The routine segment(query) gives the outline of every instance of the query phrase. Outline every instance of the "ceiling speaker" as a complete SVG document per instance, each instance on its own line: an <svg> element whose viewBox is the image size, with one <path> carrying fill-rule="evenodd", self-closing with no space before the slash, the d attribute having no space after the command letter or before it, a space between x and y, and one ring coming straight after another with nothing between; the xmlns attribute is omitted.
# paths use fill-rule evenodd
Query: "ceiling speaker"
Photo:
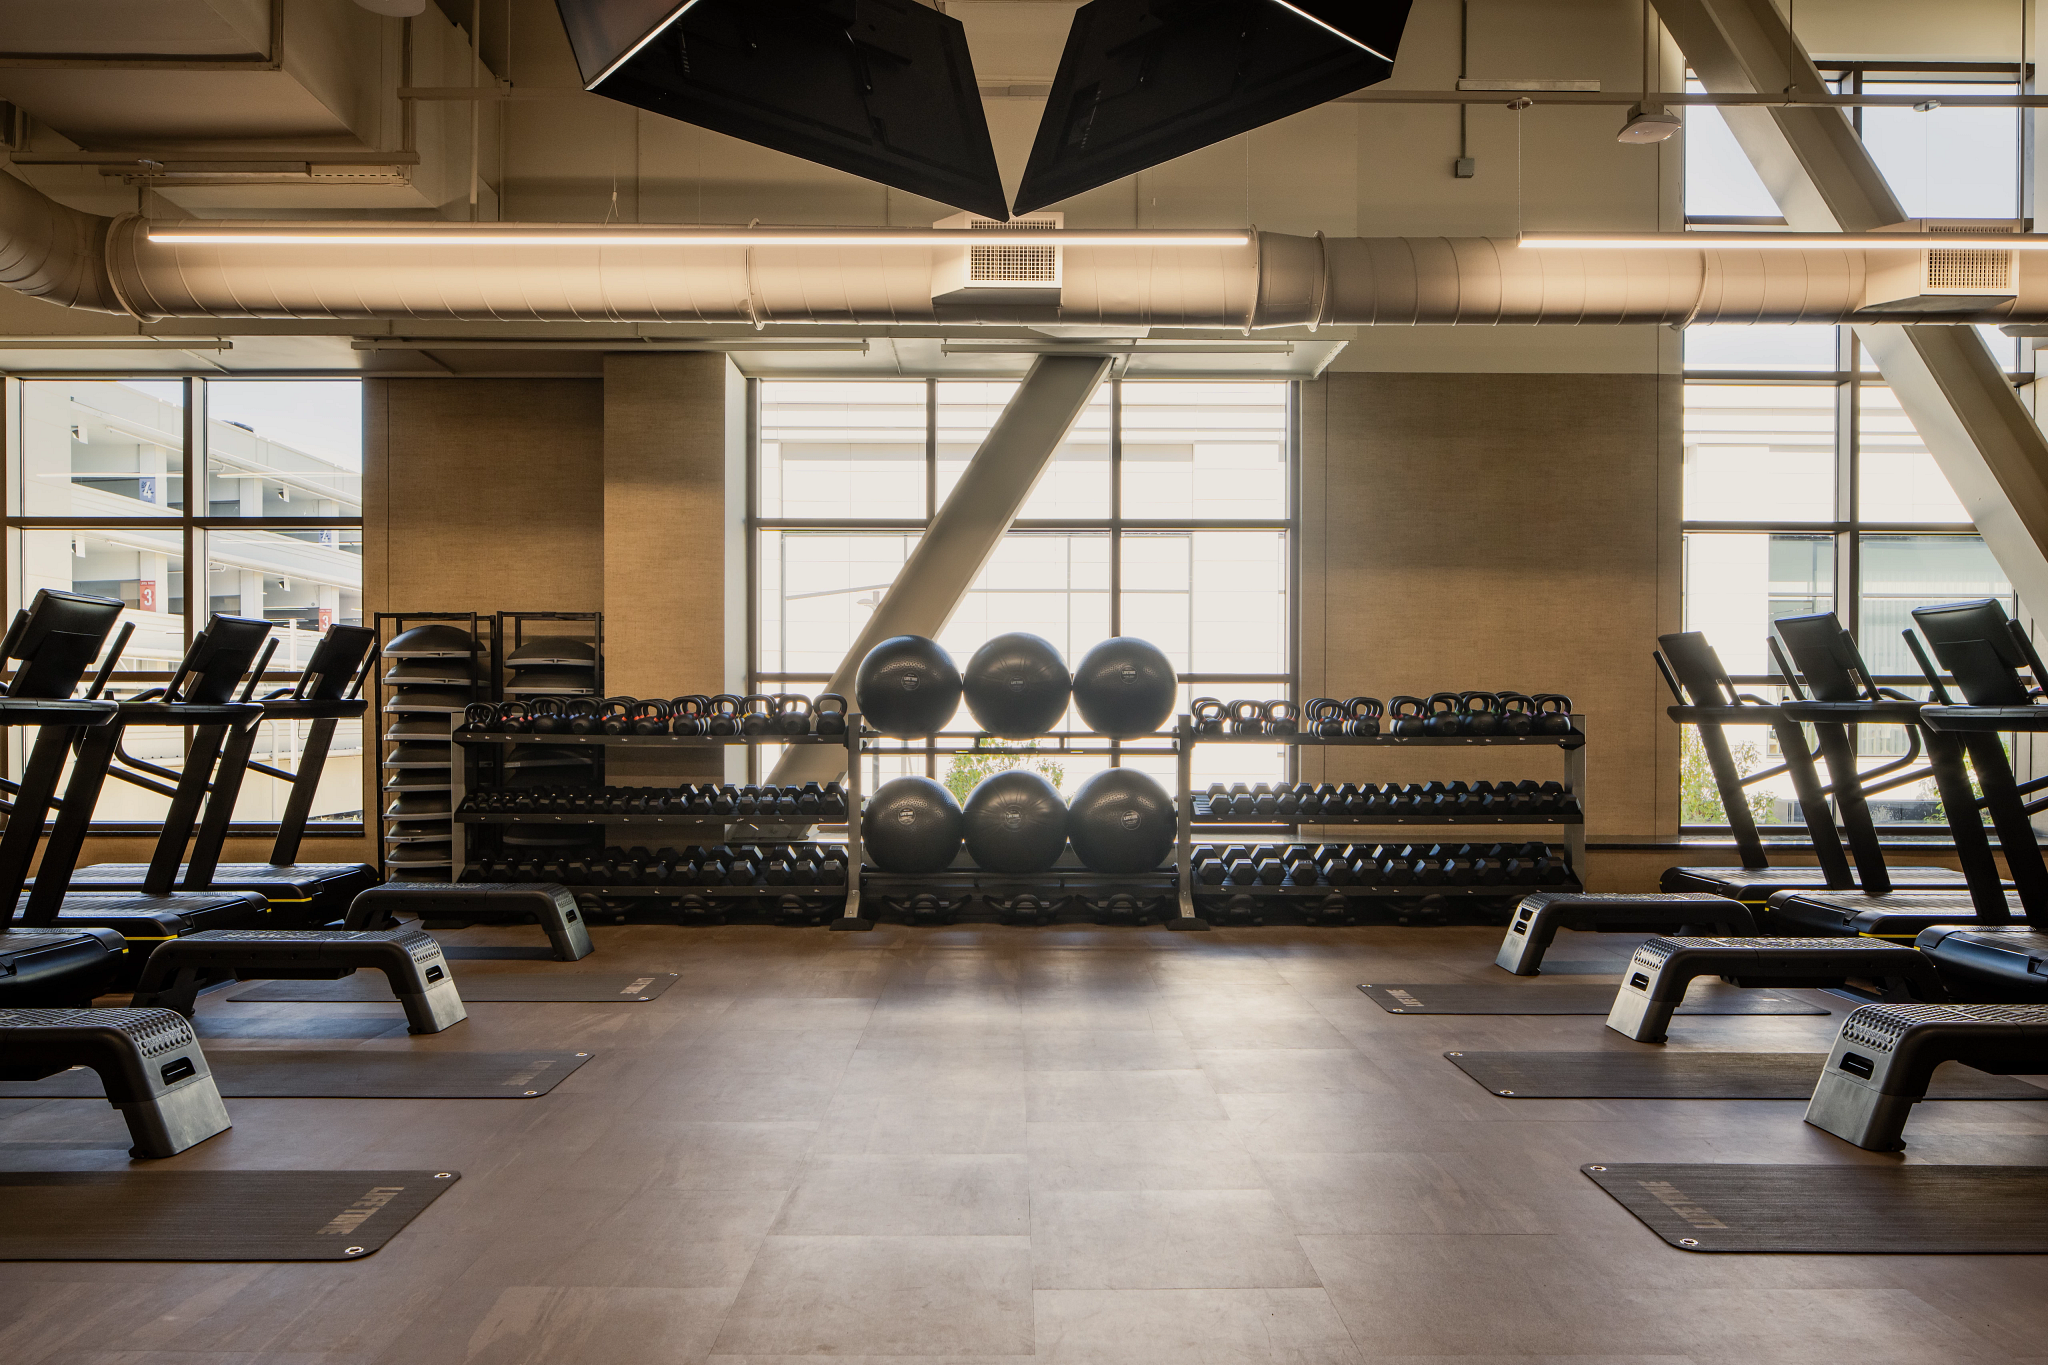
<svg viewBox="0 0 2048 1365"><path fill-rule="evenodd" d="M1384 80L1390 76L1411 0L1093 0L1077 10L1015 203L1015 213L1030 212Z"/></svg>
<svg viewBox="0 0 2048 1365"><path fill-rule="evenodd" d="M1006 202L963 29L958 20L910 0L571 0L556 0L588 91L989 217L1007 219Z"/></svg>

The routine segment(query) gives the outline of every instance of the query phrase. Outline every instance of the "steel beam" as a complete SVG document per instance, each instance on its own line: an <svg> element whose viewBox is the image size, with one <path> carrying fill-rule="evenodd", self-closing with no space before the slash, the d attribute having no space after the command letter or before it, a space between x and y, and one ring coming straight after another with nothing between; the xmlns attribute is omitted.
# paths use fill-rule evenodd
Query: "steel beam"
<svg viewBox="0 0 2048 1365"><path fill-rule="evenodd" d="M2048 597L2048 440L1975 329L1964 325L1857 323L1858 335L2027 608L2039 610ZM1835 108L1768 106L1724 107L1721 113L1793 229L1803 231L1872 231L1903 221L1907 216L1844 114ZM1656 0L1658 12L1701 82L1713 93L1808 96L1826 93L1819 72L1771 0Z"/></svg>
<svg viewBox="0 0 2048 1365"><path fill-rule="evenodd" d="M824 689L853 699L855 675L866 654L884 639L906 634L937 636L994 553L1059 447L1091 400L1114 362L1108 355L1040 355L1004 409ZM837 746L817 745L788 747L767 781L783 785L836 780L844 775L846 751Z"/></svg>

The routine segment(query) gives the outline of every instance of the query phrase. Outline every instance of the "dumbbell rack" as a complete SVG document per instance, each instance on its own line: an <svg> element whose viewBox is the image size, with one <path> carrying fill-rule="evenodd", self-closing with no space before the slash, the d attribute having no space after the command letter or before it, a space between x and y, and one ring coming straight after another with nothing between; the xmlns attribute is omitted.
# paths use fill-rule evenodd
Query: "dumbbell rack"
<svg viewBox="0 0 2048 1365"><path fill-rule="evenodd" d="M455 734L453 740L464 760L453 764L451 794L455 825L513 825L558 827L626 824L668 827L696 837L688 842L716 844L728 842L729 819L679 815L622 814L606 812L574 813L467 812L460 809L472 785L476 761L493 746L536 743L634 750L703 750L739 745L826 745L847 747L850 761L855 747L850 728L848 736L791 735L779 734L710 736ZM578 895L607 899L676 899L692 895L721 900L747 901L794 896L814 899L846 897L849 914L857 913L859 874L850 852L848 884L747 886L711 885L582 885L572 888ZM858 811L857 764L849 761L848 810Z"/></svg>
<svg viewBox="0 0 2048 1365"><path fill-rule="evenodd" d="M866 728L858 712L848 718L847 837L849 880L846 914L830 925L837 930L870 930L876 921L859 917L862 882L872 883L876 891L894 891L987 893L990 889L1027 891L1048 901L1075 896L1099 898L1123 894L1156 901L1172 894L1171 869L1139 874L1098 873L1077 864L1070 848L1062 857L1062 863L1043 873L1019 874L987 871L972 865L959 865L933 873L890 873L863 863L861 757L876 754L892 756L1019 755L1052 758L1063 756L1102 756L1111 753L1109 736L1087 731L1060 731L1032 741L1002 742L980 734L939 734L927 746L902 749L877 747L890 737ZM1122 741L1125 754L1148 741L1175 744L1172 734ZM1176 751L1161 745L1156 755ZM1035 747L1051 740L1057 747Z"/></svg>
<svg viewBox="0 0 2048 1365"><path fill-rule="evenodd" d="M1310 734L1197 734L1191 716L1179 716L1175 732L1179 755L1177 871L1179 924L1169 919L1168 928L1207 928L1196 909L1193 858L1196 816L1192 777L1194 751L1197 745L1226 744L1395 750L1425 748L1556 748L1562 752L1564 792L1578 799L1577 813L1514 814L1386 815L1362 822L1305 821L1323 829L1372 830L1421 826L1446 827L1563 826L1571 877L1564 886L1321 884L1307 886L1246 884L1200 889L1203 896L1306 897L1387 900L1435 895L1448 897L1499 896L1543 890L1575 890L1583 886L1585 874L1585 718L1573 714L1571 734L1516 736L1393 736L1323 738ZM1222 829L1242 829L1265 822L1214 822ZM1276 833L1295 826L1275 821L1270 826Z"/></svg>

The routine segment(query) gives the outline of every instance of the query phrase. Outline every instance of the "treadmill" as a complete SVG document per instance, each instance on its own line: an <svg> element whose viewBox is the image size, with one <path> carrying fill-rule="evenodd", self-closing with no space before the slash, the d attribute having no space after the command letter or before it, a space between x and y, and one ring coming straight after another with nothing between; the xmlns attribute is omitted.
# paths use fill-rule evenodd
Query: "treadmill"
<svg viewBox="0 0 2048 1365"><path fill-rule="evenodd" d="M1856 891L1859 887L1857 872L1850 864L1801 726L1786 716L1782 707L1738 691L1705 636L1698 631L1660 635L1655 660L1678 704L1667 710L1675 721L1696 726L1737 848L1740 866L1671 867L1659 879L1664 893L1707 893L1737 900L1760 911L1775 893L1789 889ZM1771 867L1747 803L1747 787L1783 773L1792 782L1818 865ZM1724 726L1770 725L1785 762L1747 775L1738 772ZM1921 888L1944 888L1959 892L1967 886L1963 875L1948 868L1913 868L1892 870L1891 881Z"/></svg>
<svg viewBox="0 0 2048 1365"><path fill-rule="evenodd" d="M100 651L124 607L119 600L44 589L15 617L0 645L0 658L17 661L15 675L0 698L0 725L35 729L39 735L21 782L0 781L9 799L0 802L8 817L5 835L0 835L0 1008L84 1007L107 985L128 945L122 936L108 928L33 928L14 925L14 910L70 744L87 730L112 722L118 709L112 701L70 699L85 671Z"/></svg>
<svg viewBox="0 0 2048 1365"><path fill-rule="evenodd" d="M1970 766L1989 794L2013 785L2008 761L1994 736L1987 745L1949 733L1924 730L1919 719L1923 703L1876 686L1853 640L1832 612L1782 618L1774 624L1813 697L1784 704L1787 719L1814 725L1859 875L1861 890L1783 891L1770 898L1772 924L1791 933L1865 936L1909 940L1934 924L2007 924L2025 897L2048 897L2048 875L2022 815L2016 821L2001 802L1992 807L2016 889L2005 890L1970 784ZM1866 796L1930 775L1934 778L1948 816L1966 886L1960 891L1896 885L1886 868ZM1913 756L1861 773L1853 733L1858 724L1900 725L1925 738L1928 768L1897 773Z"/></svg>
<svg viewBox="0 0 2048 1365"><path fill-rule="evenodd" d="M295 685L260 698L261 721L308 721L308 732L294 773L255 761L251 756L261 724L229 729L186 867L178 865L184 843L161 840L150 863L100 863L80 870L71 880L74 890L164 893L172 890L257 892L266 899L270 927L314 927L339 921L356 895L381 881L374 866L363 863L298 863L298 852L339 720L362 718L368 707L359 695L374 657L375 630L336 624L322 637ZM290 792L268 863L220 861L243 780L250 770L290 782ZM257 683L252 677L245 699Z"/></svg>
<svg viewBox="0 0 2048 1365"><path fill-rule="evenodd" d="M153 769L178 781L171 787L125 772L123 779L171 797L157 848L181 851L193 828L227 732L259 723L261 706L231 699L271 628L267 621L216 614L196 637L169 685L117 703L114 718L79 735L72 771L36 877L19 912L19 923L32 928L111 928L132 944L151 944L199 930L246 927L260 923L267 904L259 893L238 891L100 893L71 891L68 884L87 836L94 808L129 726L191 727L184 772ZM22 822L12 862L0 855L0 895L24 882L37 830ZM31 769L44 760L53 785L72 737L45 729L30 757ZM127 955L117 974L117 983L132 987L147 952ZM92 688L94 696L103 689L114 660L110 654Z"/></svg>

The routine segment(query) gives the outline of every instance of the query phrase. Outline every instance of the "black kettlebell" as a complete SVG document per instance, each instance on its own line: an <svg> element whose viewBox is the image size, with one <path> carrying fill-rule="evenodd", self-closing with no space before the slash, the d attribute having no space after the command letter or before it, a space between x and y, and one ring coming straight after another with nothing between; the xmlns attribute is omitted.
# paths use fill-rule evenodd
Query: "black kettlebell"
<svg viewBox="0 0 2048 1365"><path fill-rule="evenodd" d="M1279 699L1265 704L1264 715L1267 733L1278 735L1293 735L1299 732L1300 709L1291 700Z"/></svg>
<svg viewBox="0 0 2048 1365"><path fill-rule="evenodd" d="M1240 735L1257 735L1265 733L1265 708L1263 703L1255 700L1238 700L1229 703L1230 723L1230 733Z"/></svg>
<svg viewBox="0 0 2048 1365"><path fill-rule="evenodd" d="M1190 705L1191 722L1195 733L1202 735L1219 735L1224 733L1227 714L1225 704L1217 698L1204 697L1194 699Z"/></svg>
<svg viewBox="0 0 2048 1365"><path fill-rule="evenodd" d="M1461 711L1459 705L1459 693L1440 692L1432 695L1427 700L1424 727L1424 734L1434 737L1454 737L1462 733Z"/></svg>
<svg viewBox="0 0 2048 1365"><path fill-rule="evenodd" d="M495 728L498 714L497 707L490 703L472 703L465 707L464 720L458 732L471 734L487 732Z"/></svg>
<svg viewBox="0 0 2048 1365"><path fill-rule="evenodd" d="M1498 698L1492 693L1473 691L1460 694L1459 702L1464 714L1463 733L1479 737L1490 737L1501 733L1501 717Z"/></svg>
<svg viewBox="0 0 2048 1365"><path fill-rule="evenodd" d="M528 704L529 732L537 734L567 733L567 721L562 700L550 697L539 697Z"/></svg>
<svg viewBox="0 0 2048 1365"><path fill-rule="evenodd" d="M748 736L765 735L774 729L773 700L765 694L749 694L741 699L739 722L739 733Z"/></svg>
<svg viewBox="0 0 2048 1365"><path fill-rule="evenodd" d="M509 701L498 705L495 727L501 733L527 733L530 729L528 703L516 701Z"/></svg>
<svg viewBox="0 0 2048 1365"><path fill-rule="evenodd" d="M1311 699L1303 705L1303 717L1308 725L1308 732L1320 738L1340 738L1344 733L1343 704L1332 698L1319 697Z"/></svg>
<svg viewBox="0 0 2048 1365"><path fill-rule="evenodd" d="M630 731L634 698L618 696L605 699L598 707L599 719L598 732L608 735L621 735Z"/></svg>
<svg viewBox="0 0 2048 1365"><path fill-rule="evenodd" d="M564 719L566 732L573 735L589 735L597 732L600 721L600 707L594 699L578 698L567 702L564 707Z"/></svg>
<svg viewBox="0 0 2048 1365"><path fill-rule="evenodd" d="M742 707L741 697L731 694L720 694L709 699L706 734L716 736L735 735L739 733L740 715Z"/></svg>
<svg viewBox="0 0 2048 1365"><path fill-rule="evenodd" d="M810 699L802 695L785 693L775 696L773 713L774 729L782 734L792 736L811 734L813 726L813 706Z"/></svg>
<svg viewBox="0 0 2048 1365"><path fill-rule="evenodd" d="M1411 737L1424 735L1428 706L1420 697L1401 695L1389 699L1387 712L1391 733L1396 736Z"/></svg>
<svg viewBox="0 0 2048 1365"><path fill-rule="evenodd" d="M1384 705L1378 698L1360 696L1349 699L1343 707L1345 717L1343 733L1348 737L1359 738L1377 737L1381 732L1380 720L1384 712Z"/></svg>
<svg viewBox="0 0 2048 1365"><path fill-rule="evenodd" d="M669 708L667 701L657 699L644 699L634 702L631 713L630 734L646 736L665 734L668 730Z"/></svg>
<svg viewBox="0 0 2048 1365"><path fill-rule="evenodd" d="M706 713L710 700L702 695L691 694L674 698L669 702L670 718L670 733L682 736L697 737L707 733L707 720Z"/></svg>
<svg viewBox="0 0 2048 1365"><path fill-rule="evenodd" d="M812 707L815 732L822 736L842 736L846 733L848 708L847 698L840 694L826 693L816 697Z"/></svg>
<svg viewBox="0 0 2048 1365"><path fill-rule="evenodd" d="M1522 737L1534 733L1537 725L1537 710L1534 700L1529 696L1516 692L1503 692L1495 695L1500 707L1500 732L1504 735Z"/></svg>
<svg viewBox="0 0 2048 1365"><path fill-rule="evenodd" d="M1536 694L1532 699L1536 707L1536 723L1537 733L1549 735L1565 735L1573 733L1575 727L1572 722L1573 706L1571 699L1561 694Z"/></svg>

